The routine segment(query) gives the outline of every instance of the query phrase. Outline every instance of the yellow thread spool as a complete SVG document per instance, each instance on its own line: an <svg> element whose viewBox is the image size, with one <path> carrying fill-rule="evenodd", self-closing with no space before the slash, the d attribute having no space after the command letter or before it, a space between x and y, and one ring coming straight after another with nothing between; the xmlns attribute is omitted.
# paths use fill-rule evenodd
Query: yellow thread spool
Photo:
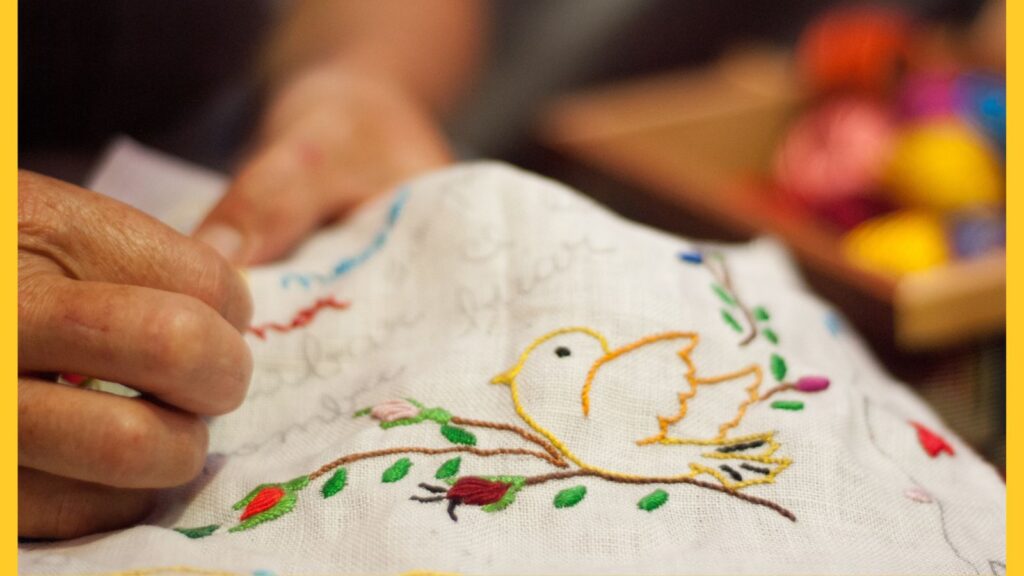
<svg viewBox="0 0 1024 576"><path fill-rule="evenodd" d="M842 249L850 260L866 268L884 273L897 275L924 270L943 264L949 259L949 250L943 224L940 218L931 213L918 210L902 210L866 221L849 232L842 240Z"/></svg>
<svg viewBox="0 0 1024 576"><path fill-rule="evenodd" d="M993 205L1001 202L1004 188L1003 174L999 164L983 138L963 122L948 119L925 124L909 129L898 138L884 176L884 181L893 198L906 205L933 209L946 212L982 205Z"/></svg>

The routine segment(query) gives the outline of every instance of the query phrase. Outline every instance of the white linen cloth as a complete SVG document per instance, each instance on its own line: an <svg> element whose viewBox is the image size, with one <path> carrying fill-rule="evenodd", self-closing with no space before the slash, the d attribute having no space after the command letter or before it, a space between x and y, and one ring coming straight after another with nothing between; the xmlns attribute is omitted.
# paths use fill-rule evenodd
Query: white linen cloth
<svg viewBox="0 0 1024 576"><path fill-rule="evenodd" d="M460 165L416 179L361 209L342 225L320 232L285 262L248 271L262 337L249 333L256 368L247 400L238 411L211 421L211 456L200 479L168 494L148 524L68 542L22 544L19 557L24 574L143 573L198 574L219 570L240 574L396 573L415 569L471 573L810 574L990 574L1005 570L1005 486L996 473L948 430L922 402L882 370L833 310L807 291L781 247L768 240L733 246L711 246L675 237L623 220L560 184L497 163ZM391 448L452 449L444 454L398 453L345 463L295 489L272 485L261 501L295 497L293 510L238 532L245 506L231 507L259 485L298 479L343 456ZM450 497L467 477L482 477L486 489L516 496L504 509L489 511L465 495L449 517ZM405 415L423 421L386 428L379 419ZM438 480L443 463L461 457L456 475ZM212 534L192 539L173 529L211 527ZM598 472L536 483L551 472ZM343 467L346 475L340 492L324 488ZM657 478L686 476L702 484L658 482ZM300 314L325 297L338 305ZM516 430L492 429L475 421L512 425ZM498 455L487 451L506 448L532 452ZM395 400L411 398L429 410Z"/></svg>

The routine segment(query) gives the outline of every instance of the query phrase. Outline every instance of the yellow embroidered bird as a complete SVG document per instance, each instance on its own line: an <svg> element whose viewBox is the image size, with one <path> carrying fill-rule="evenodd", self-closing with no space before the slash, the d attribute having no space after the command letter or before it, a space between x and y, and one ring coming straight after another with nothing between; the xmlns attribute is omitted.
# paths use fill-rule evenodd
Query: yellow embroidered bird
<svg viewBox="0 0 1024 576"><path fill-rule="evenodd" d="M583 469L621 478L693 478L706 473L731 490L770 482L792 462L775 454L779 447L772 432L730 436L759 397L764 372L757 363L738 370L709 376L701 374L693 357L700 338L695 332L667 332L649 336L615 349L600 332L584 327L572 327L552 331L529 344L513 367L492 379L492 383L508 385L517 414L536 431L550 440L568 459Z"/></svg>

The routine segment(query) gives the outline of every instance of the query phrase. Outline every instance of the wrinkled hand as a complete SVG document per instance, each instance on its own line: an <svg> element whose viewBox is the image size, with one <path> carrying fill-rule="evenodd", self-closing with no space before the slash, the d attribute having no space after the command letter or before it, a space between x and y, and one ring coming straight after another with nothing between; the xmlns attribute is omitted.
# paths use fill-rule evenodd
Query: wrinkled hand
<svg viewBox="0 0 1024 576"><path fill-rule="evenodd" d="M240 332L248 325L253 307L244 279L206 245L182 235L126 205L62 182L30 173L19 175L19 534L24 537L72 537L115 528L140 520L153 503L153 489L182 485L201 472L207 449L207 427L199 416L221 414L236 408L243 401L252 369L252 358ZM127 398L56 383L56 373L77 373L125 384L143 393L140 398Z"/></svg>
<svg viewBox="0 0 1024 576"><path fill-rule="evenodd" d="M420 172L449 163L451 155L435 119L413 99L392 85L360 74L340 72L337 68L321 68L306 72L285 88L268 111L258 147L239 171L228 192L197 231L196 237L204 240L231 261L240 264L261 263L281 257L318 226L338 218L359 203Z"/></svg>

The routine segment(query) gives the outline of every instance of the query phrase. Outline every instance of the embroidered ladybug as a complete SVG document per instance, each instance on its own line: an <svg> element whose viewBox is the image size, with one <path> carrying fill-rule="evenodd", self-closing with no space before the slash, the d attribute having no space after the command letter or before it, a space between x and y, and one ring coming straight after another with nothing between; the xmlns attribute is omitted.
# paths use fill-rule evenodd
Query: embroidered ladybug
<svg viewBox="0 0 1024 576"><path fill-rule="evenodd" d="M469 476L458 479L450 488L435 486L424 483L419 484L420 487L436 495L427 497L411 496L412 500L425 503L441 501L445 499L449 501L447 511L453 521L459 521L454 510L460 505L464 504L484 507L489 506L496 506L509 503L506 498L515 483L498 480L492 480L479 477Z"/></svg>

